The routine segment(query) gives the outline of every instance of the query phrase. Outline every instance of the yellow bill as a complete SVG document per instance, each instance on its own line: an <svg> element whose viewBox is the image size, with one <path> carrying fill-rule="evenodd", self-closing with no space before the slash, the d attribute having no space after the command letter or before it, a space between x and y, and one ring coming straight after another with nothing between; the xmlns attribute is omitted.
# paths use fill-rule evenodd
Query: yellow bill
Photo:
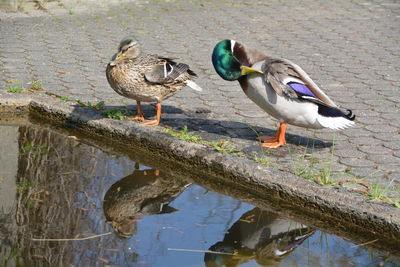
<svg viewBox="0 0 400 267"><path fill-rule="evenodd" d="M255 73L263 74L263 72L259 70L245 66L242 66L240 67L241 71L241 75L247 75Z"/></svg>

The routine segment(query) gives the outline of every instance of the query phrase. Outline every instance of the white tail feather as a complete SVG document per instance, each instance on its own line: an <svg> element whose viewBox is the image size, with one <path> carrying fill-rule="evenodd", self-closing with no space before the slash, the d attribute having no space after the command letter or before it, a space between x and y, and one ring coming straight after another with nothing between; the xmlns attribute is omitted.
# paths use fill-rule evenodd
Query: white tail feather
<svg viewBox="0 0 400 267"><path fill-rule="evenodd" d="M317 119L318 121L323 127L332 129L336 130L340 130L346 128L351 127L355 125L355 122L350 120L343 117L327 117L320 115L318 115Z"/></svg>
<svg viewBox="0 0 400 267"><path fill-rule="evenodd" d="M198 91L202 91L203 89L198 85L194 82L190 80L187 80L186 83L186 85L193 89L193 90Z"/></svg>

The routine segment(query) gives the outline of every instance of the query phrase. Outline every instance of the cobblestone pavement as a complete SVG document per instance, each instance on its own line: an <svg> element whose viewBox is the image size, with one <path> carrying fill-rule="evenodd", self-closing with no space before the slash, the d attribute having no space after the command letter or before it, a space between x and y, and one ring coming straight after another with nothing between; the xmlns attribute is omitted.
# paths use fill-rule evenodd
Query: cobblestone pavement
<svg viewBox="0 0 400 267"><path fill-rule="evenodd" d="M185 125L208 140L228 140L251 158L255 151L269 161L269 166L315 178L325 178L329 172L335 181L356 178L372 185L377 182L390 186L390 191L400 199L400 95L400 4L397 0L381 1L362 0L304 1L299 6L297 1L250 1L162 0L140 1L104 1L101 6L96 1L76 2L48 2L46 11L36 10L28 5L23 13L0 13L0 94L12 86L29 87L29 81L38 80L47 91L74 99L93 102L104 100L107 107L126 105L132 110L136 108L134 101L121 98L109 87L104 73L106 64L116 50L120 40L127 35L135 35L146 52L178 58L192 66L199 76L198 82L205 90L199 93L186 88L164 102L162 126L180 129ZM234 39L271 55L288 58L303 67L323 90L340 106L353 109L356 116L357 127L339 132L324 130L313 131L293 126L288 127L288 146L273 150L261 151L255 139L257 131L271 136L279 124L245 97L237 82L224 81L215 73L210 60L212 49L216 42L225 38ZM144 105L145 113L155 115L154 104Z"/></svg>

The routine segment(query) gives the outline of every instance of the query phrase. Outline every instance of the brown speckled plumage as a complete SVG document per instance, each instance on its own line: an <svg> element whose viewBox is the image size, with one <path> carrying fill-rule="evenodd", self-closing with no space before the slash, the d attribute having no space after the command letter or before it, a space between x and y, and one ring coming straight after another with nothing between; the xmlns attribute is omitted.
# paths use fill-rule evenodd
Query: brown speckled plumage
<svg viewBox="0 0 400 267"><path fill-rule="evenodd" d="M185 81L189 80L190 76L188 72L183 73L174 80L172 82L160 84L152 83L148 82L145 77L145 73L151 72L152 68L156 65L161 65L166 63L166 60L155 55L142 55L134 59L126 59L114 66L108 65L106 71L107 78L110 85L117 93L125 97L144 102L159 102L174 94L176 92L183 87L186 86Z"/></svg>
<svg viewBox="0 0 400 267"><path fill-rule="evenodd" d="M137 115L130 119L141 121L148 126L155 126L159 124L161 119L161 101L176 93L178 90L187 85L193 89L199 91L203 90L190 79L197 76L185 63L178 63L169 58L148 54L142 54L138 43L135 38L128 37L121 41L117 52L107 66L106 71L107 80L115 92L125 97L136 100L137 104ZM145 120L141 108L141 102L157 102L156 120Z"/></svg>

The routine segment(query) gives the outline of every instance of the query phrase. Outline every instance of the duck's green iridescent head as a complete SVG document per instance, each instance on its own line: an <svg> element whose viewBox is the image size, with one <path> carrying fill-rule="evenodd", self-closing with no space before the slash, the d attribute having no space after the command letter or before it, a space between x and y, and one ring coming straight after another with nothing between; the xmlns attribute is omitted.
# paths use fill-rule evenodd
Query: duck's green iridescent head
<svg viewBox="0 0 400 267"><path fill-rule="evenodd" d="M212 62L215 69L219 76L224 79L229 81L233 81L238 79L242 76L241 72L241 68L242 65L234 55L233 52L236 42L233 40L224 40L216 44L213 51L212 56Z"/></svg>

